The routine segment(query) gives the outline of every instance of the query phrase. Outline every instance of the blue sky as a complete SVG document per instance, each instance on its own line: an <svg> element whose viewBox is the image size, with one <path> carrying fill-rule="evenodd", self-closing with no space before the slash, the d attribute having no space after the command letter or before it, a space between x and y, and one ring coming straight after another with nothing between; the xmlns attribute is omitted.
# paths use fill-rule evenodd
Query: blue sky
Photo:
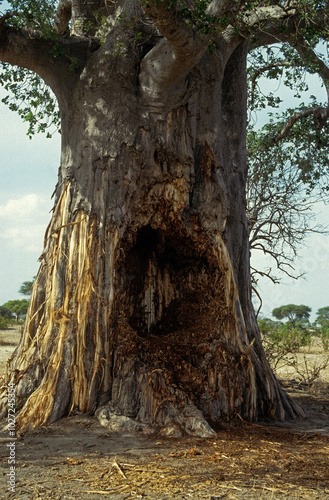
<svg viewBox="0 0 329 500"><path fill-rule="evenodd" d="M317 308L329 306L329 234L314 234L305 239L303 245L298 252L298 256L295 260L294 264L297 274L305 274L302 278L295 280L278 273L273 270L273 274L281 278L280 284L273 284L268 278L260 278L258 284L258 290L263 300L262 315L270 318L273 308L284 304L305 304L312 308L311 320L315 319ZM281 97L283 101L281 109L292 107L299 104L300 98L295 98L293 91L286 88L278 81L269 81L263 78L259 81L262 89L265 94L270 92ZM314 94L326 104L327 95L318 77L307 75L307 82L310 90L301 97L307 103L307 94ZM313 208L317 218L314 222L329 228L329 204L319 203ZM256 269L261 268L273 267L273 261L267 260L263 254L256 252L252 257L252 264ZM257 117L257 126L263 126L267 120L267 115L264 111Z"/></svg>
<svg viewBox="0 0 329 500"><path fill-rule="evenodd" d="M44 232L50 220L50 211L53 205L51 198L57 179L60 154L60 138L58 134L51 140L40 134L30 141L26 135L27 127L22 122L18 116L1 103L0 108L0 257L0 305L10 299L24 298L17 293L23 281L31 280L38 270L38 258L42 252ZM0 96L4 94L1 88Z"/></svg>

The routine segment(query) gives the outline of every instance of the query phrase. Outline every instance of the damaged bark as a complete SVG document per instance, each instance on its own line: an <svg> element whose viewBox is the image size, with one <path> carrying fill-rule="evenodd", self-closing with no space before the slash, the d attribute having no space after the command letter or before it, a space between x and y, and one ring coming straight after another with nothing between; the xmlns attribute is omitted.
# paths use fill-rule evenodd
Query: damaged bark
<svg viewBox="0 0 329 500"><path fill-rule="evenodd" d="M69 91L62 80L60 95L62 122L62 160L52 219L46 233L40 268L35 283L22 340L10 361L3 384L14 381L19 405L18 424L21 432L56 420L75 411L96 413L103 426L115 415L134 419L147 429L160 426L169 434L178 431L210 437L222 419L289 418L302 415L302 411L282 391L265 358L252 306L249 261L248 228L245 210L245 188L247 171L245 153L246 97L246 58L249 43L243 39L220 39L212 55L200 52L192 69L189 63L181 74L164 85L150 71L159 47L148 31L148 45L152 37L155 49L136 47L127 34L127 52L113 56L116 34L96 50L89 47L81 67L70 80ZM66 1L63 12L67 17L69 10Z"/></svg>

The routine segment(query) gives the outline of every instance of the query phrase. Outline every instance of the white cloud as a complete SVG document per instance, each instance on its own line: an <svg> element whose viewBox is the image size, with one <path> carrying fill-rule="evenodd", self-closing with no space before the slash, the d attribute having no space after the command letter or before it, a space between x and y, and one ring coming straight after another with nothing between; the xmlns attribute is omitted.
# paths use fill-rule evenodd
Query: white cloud
<svg viewBox="0 0 329 500"><path fill-rule="evenodd" d="M51 195L57 180L60 150L60 136L56 135L50 140L46 139L44 134L39 134L30 141L26 135L27 127L16 114L0 103L0 152L1 156L0 209L0 305L11 299L22 298L18 292L23 281L30 280L35 276L40 265L38 259L42 252L44 234L51 217L49 212L52 207ZM0 88L0 102L5 92Z"/></svg>
<svg viewBox="0 0 329 500"><path fill-rule="evenodd" d="M42 241L46 226L49 219L49 207L47 202L42 198L35 194L29 194L17 199L9 199L4 205L0 206L0 238L2 249L9 251L13 248L17 249L23 247L25 251L34 252L42 252Z"/></svg>
<svg viewBox="0 0 329 500"><path fill-rule="evenodd" d="M0 218L15 219L18 217L28 218L32 216L34 212L38 211L39 206L45 201L39 197L35 194L29 194L19 199L14 200L10 198L4 206L0 206Z"/></svg>

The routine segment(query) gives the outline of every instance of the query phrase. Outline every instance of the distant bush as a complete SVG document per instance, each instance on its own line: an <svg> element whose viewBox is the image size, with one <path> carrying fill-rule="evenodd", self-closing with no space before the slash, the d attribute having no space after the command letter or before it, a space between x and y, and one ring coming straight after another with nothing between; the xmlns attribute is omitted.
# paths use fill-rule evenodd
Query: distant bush
<svg viewBox="0 0 329 500"><path fill-rule="evenodd" d="M295 369L297 373L297 379L302 383L306 385L310 388L312 388L317 379L320 377L320 373L324 370L326 370L329 365L329 356L327 356L323 359L319 359L316 363L310 363L307 359L307 357L304 353L302 360L295 359L295 361L292 365Z"/></svg>
<svg viewBox="0 0 329 500"><path fill-rule="evenodd" d="M277 322L267 319L261 319L258 322L264 348L268 360L274 373L278 367L286 366L294 369L296 378L298 382L307 386L313 388L322 371L327 369L329 365L329 355L319 357L316 361L310 360L306 354L301 356L301 348L311 344L313 335L321 337L324 350L329 352L329 327L324 327L318 328L315 324L311 330L308 322L297 320L294 325L290 322L285 323Z"/></svg>
<svg viewBox="0 0 329 500"><path fill-rule="evenodd" d="M280 361L284 359L286 364L289 365L293 363L293 359L288 357L299 351L301 347L311 344L311 334L307 329L293 326L289 323L285 324L268 320L259 320L259 326L262 337L263 346L268 360L273 370L275 371Z"/></svg>
<svg viewBox="0 0 329 500"><path fill-rule="evenodd" d="M324 350L327 352L329 351L329 328L323 328L321 332L321 338Z"/></svg>
<svg viewBox="0 0 329 500"><path fill-rule="evenodd" d="M9 319L2 316L0 316L0 330L5 329L8 327L9 323Z"/></svg>
<svg viewBox="0 0 329 500"><path fill-rule="evenodd" d="M7 307L5 305L1 305L3 306L0 306L0 316L9 320L13 319L14 317L11 310Z"/></svg>

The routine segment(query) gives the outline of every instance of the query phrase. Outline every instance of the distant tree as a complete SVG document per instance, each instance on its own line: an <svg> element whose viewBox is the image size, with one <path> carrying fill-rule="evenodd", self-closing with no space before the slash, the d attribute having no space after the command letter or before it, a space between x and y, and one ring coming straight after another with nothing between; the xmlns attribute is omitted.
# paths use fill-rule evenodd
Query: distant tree
<svg viewBox="0 0 329 500"><path fill-rule="evenodd" d="M0 330L5 329L8 327L9 320L0 315Z"/></svg>
<svg viewBox="0 0 329 500"><path fill-rule="evenodd" d="M25 295L29 296L31 295L34 282L34 280L32 281L24 281L19 290L19 293Z"/></svg>
<svg viewBox="0 0 329 500"><path fill-rule="evenodd" d="M329 328L329 306L325 306L327 307L319 308L318 310L316 314L317 314L316 320L316 324L320 325L321 327L325 329Z"/></svg>
<svg viewBox="0 0 329 500"><path fill-rule="evenodd" d="M17 322L19 321L20 317L26 314L28 309L29 304L29 300L25 299L20 300L16 299L18 300L13 300L9 301L2 306L10 310L16 318Z"/></svg>
<svg viewBox="0 0 329 500"><path fill-rule="evenodd" d="M7 307L3 305L4 306L0 306L0 316L7 319L12 319L13 317L13 315L10 309Z"/></svg>
<svg viewBox="0 0 329 500"><path fill-rule="evenodd" d="M283 305L272 310L272 314L275 318L281 320L287 318L290 323L295 326L297 321L304 321L309 319L311 311L311 308L305 305L287 304L289 305Z"/></svg>
<svg viewBox="0 0 329 500"><path fill-rule="evenodd" d="M4 329L7 328L10 321L13 317L13 315L11 311L7 307L1 306L0 307L0 329Z"/></svg>

